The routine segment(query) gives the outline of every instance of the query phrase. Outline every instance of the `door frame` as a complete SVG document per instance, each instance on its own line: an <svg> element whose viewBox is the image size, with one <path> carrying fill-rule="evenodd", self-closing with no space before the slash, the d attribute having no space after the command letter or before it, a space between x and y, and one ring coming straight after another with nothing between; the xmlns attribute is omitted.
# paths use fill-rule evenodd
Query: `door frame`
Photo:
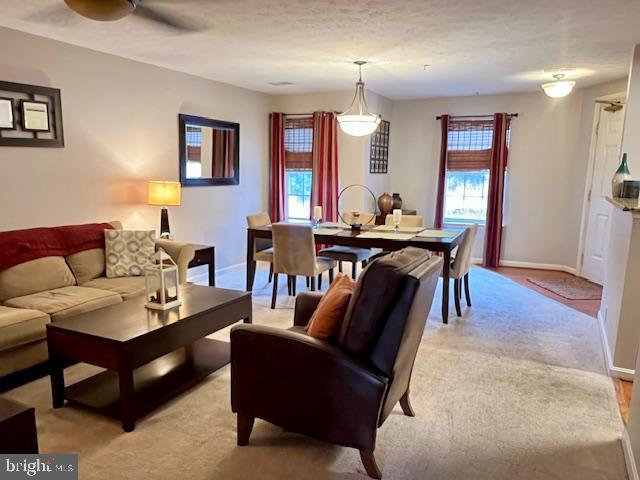
<svg viewBox="0 0 640 480"><path fill-rule="evenodd" d="M598 137L598 130L603 109L603 104L595 103L589 151L589 158L583 194L583 201L582 208L580 232L576 265L576 276L582 276L583 262L583 258L588 224L590 203L589 196L593 180L596 152ZM626 91L598 97L594 100L617 101L626 102ZM626 109L625 111L625 119L626 117Z"/></svg>

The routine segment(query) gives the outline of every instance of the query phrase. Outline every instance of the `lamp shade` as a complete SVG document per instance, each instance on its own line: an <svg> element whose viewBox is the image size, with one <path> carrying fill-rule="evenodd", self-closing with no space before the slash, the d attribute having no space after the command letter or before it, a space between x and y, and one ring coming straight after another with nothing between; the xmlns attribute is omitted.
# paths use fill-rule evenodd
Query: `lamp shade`
<svg viewBox="0 0 640 480"><path fill-rule="evenodd" d="M167 181L148 181L148 205L167 206L179 206L181 203L181 185L179 182Z"/></svg>
<svg viewBox="0 0 640 480"><path fill-rule="evenodd" d="M552 98L561 98L567 96L573 89L576 83L575 81L571 80L565 80L565 74L554 74L555 81L543 84L542 88L546 94L548 96Z"/></svg>

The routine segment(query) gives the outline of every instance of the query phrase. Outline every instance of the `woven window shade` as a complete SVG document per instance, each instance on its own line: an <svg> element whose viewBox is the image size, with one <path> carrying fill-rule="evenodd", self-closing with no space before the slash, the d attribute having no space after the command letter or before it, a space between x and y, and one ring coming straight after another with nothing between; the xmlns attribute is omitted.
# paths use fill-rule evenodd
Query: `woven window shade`
<svg viewBox="0 0 640 480"><path fill-rule="evenodd" d="M449 171L467 171L490 170L492 142L493 138L493 120L460 120L452 119L449 124L448 135L447 156L446 169Z"/></svg>
<svg viewBox="0 0 640 480"><path fill-rule="evenodd" d="M309 117L305 117L285 118L284 146L285 150L285 169L290 170L312 170L313 125L313 120L310 115Z"/></svg>

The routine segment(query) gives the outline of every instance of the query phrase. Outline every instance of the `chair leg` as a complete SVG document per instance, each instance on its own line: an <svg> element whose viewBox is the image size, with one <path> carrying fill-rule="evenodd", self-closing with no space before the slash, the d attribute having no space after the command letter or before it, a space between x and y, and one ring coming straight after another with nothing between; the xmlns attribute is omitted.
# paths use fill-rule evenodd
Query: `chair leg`
<svg viewBox="0 0 640 480"><path fill-rule="evenodd" d="M292 277L291 275L291 284L292 296L296 297L296 288L297 278L294 274Z"/></svg>
<svg viewBox="0 0 640 480"><path fill-rule="evenodd" d="M306 279L306 287L309 288L310 286L310 279L309 277L305 277Z"/></svg>
<svg viewBox="0 0 640 480"><path fill-rule="evenodd" d="M373 451L360 450L361 460L367 473L369 477L376 479L382 479L382 474L379 468L376 463Z"/></svg>
<svg viewBox="0 0 640 480"><path fill-rule="evenodd" d="M399 402L403 411L405 415L411 417L415 417L415 413L410 403L409 394L409 389L408 387L406 391L404 394L401 398Z"/></svg>
<svg viewBox="0 0 640 480"><path fill-rule="evenodd" d="M316 278L317 277L313 276L311 277L310 278L310 290L312 291L316 291Z"/></svg>
<svg viewBox="0 0 640 480"><path fill-rule="evenodd" d="M291 296L292 294L292 285L291 276L289 275L287 275L287 285L288 295Z"/></svg>
<svg viewBox="0 0 640 480"><path fill-rule="evenodd" d="M270 267L269 272L268 282L271 283L273 278L273 263L270 263Z"/></svg>
<svg viewBox="0 0 640 480"><path fill-rule="evenodd" d="M366 259L361 262L362 268L363 269L367 266L368 262Z"/></svg>
<svg viewBox="0 0 640 480"><path fill-rule="evenodd" d="M355 262L352 262L352 279L356 280L357 266L357 262L353 261Z"/></svg>
<svg viewBox="0 0 640 480"><path fill-rule="evenodd" d="M254 424L254 419L256 418L239 413L237 415L237 442L238 446L244 446L248 445L249 440Z"/></svg>
<svg viewBox="0 0 640 480"><path fill-rule="evenodd" d="M342 261L338 261L338 265L339 273L342 273L343 271L343 266Z"/></svg>
<svg viewBox="0 0 640 480"><path fill-rule="evenodd" d="M467 273L464 277L464 287L466 299L467 306L471 308L471 302L469 286L469 274Z"/></svg>
<svg viewBox="0 0 640 480"><path fill-rule="evenodd" d="M318 290L321 290L322 288L322 273L318 274Z"/></svg>
<svg viewBox="0 0 640 480"><path fill-rule="evenodd" d="M460 295L461 279L454 279L454 297L456 312L457 316L460 317L462 316L461 312L460 301Z"/></svg>
<svg viewBox="0 0 640 480"><path fill-rule="evenodd" d="M328 272L329 279L330 285L333 282L334 278L334 268L330 268Z"/></svg>
<svg viewBox="0 0 640 480"><path fill-rule="evenodd" d="M271 309L275 309L278 285L278 273L274 273L273 280L273 287L272 294Z"/></svg>

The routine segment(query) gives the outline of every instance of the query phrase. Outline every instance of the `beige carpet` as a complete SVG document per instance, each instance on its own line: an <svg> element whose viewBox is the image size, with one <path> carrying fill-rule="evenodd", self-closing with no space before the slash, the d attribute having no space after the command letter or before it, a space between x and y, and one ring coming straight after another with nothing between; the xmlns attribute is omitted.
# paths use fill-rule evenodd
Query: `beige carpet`
<svg viewBox="0 0 640 480"><path fill-rule="evenodd" d="M602 296L602 287L583 278L567 274L566 277L554 278L527 278L527 281L569 300L599 300Z"/></svg>
<svg viewBox="0 0 640 480"><path fill-rule="evenodd" d="M488 479L601 479L622 480L626 476L620 440L622 427L611 378L605 377L596 321L490 271L475 268L471 274L472 309L465 309L463 319L451 318L449 327L440 323L438 295L420 348L412 382L412 401L418 417L406 418L396 409L379 431L376 454L386 479ZM249 447L235 447L235 416L230 412L228 367L217 372L205 382L139 422L134 433L124 434L117 422L77 408L51 409L48 379L43 379L10 392L8 396L36 406L40 445L44 452L80 452L80 479L342 479L365 479L356 450L337 447L285 432L258 420ZM290 326L293 302L282 285L278 309L271 312L265 271L260 271L256 282L254 322L281 327ZM244 271L237 269L219 276L220 286L243 287ZM72 381L93 372L92 366L79 365L68 369L67 378ZM297 290L305 290L301 281Z"/></svg>

